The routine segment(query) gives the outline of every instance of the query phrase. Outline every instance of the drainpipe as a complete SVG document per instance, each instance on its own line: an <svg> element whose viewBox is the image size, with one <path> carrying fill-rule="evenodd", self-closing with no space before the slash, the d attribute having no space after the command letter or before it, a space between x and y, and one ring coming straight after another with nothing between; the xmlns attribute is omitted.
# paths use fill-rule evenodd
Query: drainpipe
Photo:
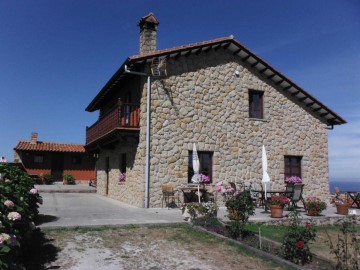
<svg viewBox="0 0 360 270"><path fill-rule="evenodd" d="M146 130L146 155L145 176L145 193L144 204L145 208L149 208L149 189L150 177L149 173L150 169L150 113L151 91L151 84L150 75L146 73L132 71L128 70L127 65L124 66L125 73L141 76L146 76L147 78L147 109Z"/></svg>

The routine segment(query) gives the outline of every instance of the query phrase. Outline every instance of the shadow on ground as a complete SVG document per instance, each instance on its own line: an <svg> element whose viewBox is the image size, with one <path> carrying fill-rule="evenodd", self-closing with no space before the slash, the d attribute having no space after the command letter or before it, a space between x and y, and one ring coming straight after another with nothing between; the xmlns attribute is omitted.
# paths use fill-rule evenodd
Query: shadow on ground
<svg viewBox="0 0 360 270"><path fill-rule="evenodd" d="M50 215L47 215L39 214L36 219L35 224L36 225L40 225L44 223L47 223L52 222L58 220L58 217Z"/></svg>
<svg viewBox="0 0 360 270"><path fill-rule="evenodd" d="M46 267L46 265L52 262L56 261L58 253L60 252L60 249L53 245L53 239L48 239L43 232L39 229L35 229L31 237L30 241L28 241L29 245L26 247L26 251L23 254L22 259L22 263L25 267L25 269L30 270L60 269L61 266Z"/></svg>

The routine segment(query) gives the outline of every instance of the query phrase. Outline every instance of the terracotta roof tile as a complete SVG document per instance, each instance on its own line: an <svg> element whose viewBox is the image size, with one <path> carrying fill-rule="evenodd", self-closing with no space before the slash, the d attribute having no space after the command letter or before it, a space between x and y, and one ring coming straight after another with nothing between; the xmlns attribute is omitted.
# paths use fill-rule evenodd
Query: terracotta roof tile
<svg viewBox="0 0 360 270"><path fill-rule="evenodd" d="M29 141L19 141L14 150L31 151L37 151L58 152L77 152L81 153L85 152L85 150L84 145L80 144L59 143L45 142L38 141L36 144L32 143Z"/></svg>
<svg viewBox="0 0 360 270"><path fill-rule="evenodd" d="M223 37L221 38L214 39L207 41L200 42L184 45L178 46L171 48L160 50L153 51L135 55L129 57L130 60L137 60L141 58L146 58L152 56L164 54L166 54L183 50L194 49L192 48L203 47L209 45L214 45L212 44L220 43L226 41L233 41L233 37Z"/></svg>

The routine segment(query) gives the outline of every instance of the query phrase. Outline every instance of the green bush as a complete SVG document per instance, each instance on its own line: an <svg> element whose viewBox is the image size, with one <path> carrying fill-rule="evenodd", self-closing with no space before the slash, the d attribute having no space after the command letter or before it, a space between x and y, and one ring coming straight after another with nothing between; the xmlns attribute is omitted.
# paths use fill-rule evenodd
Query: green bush
<svg viewBox="0 0 360 270"><path fill-rule="evenodd" d="M53 184L54 180L52 175L50 174L44 174L43 177L44 180L44 184L51 185L49 184Z"/></svg>
<svg viewBox="0 0 360 270"><path fill-rule="evenodd" d="M64 174L63 177L64 180L67 180L68 184L71 185L75 185L75 178L70 174Z"/></svg>

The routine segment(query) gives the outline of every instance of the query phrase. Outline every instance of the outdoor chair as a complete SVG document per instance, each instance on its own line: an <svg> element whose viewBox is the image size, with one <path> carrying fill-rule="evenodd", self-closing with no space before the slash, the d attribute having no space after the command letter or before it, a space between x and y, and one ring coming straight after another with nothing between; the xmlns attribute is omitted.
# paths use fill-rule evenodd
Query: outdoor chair
<svg viewBox="0 0 360 270"><path fill-rule="evenodd" d="M170 183L166 183L168 184L164 184L160 187L162 187L162 208L165 200L165 205L169 208L172 203L177 204L175 203L177 200L178 204L181 204L179 196L176 191L175 192L173 185Z"/></svg>
<svg viewBox="0 0 360 270"><path fill-rule="evenodd" d="M215 189L214 185L210 185L205 187L206 193L206 199L209 201L216 203L217 201L217 193Z"/></svg>
<svg viewBox="0 0 360 270"><path fill-rule="evenodd" d="M285 195L287 198L291 199L293 195L294 187L294 183L288 183L287 185L286 183Z"/></svg>
<svg viewBox="0 0 360 270"><path fill-rule="evenodd" d="M300 200L302 202L305 210L306 210L305 199L304 201L303 196L302 198L303 192L304 184L301 184L295 183L293 189L292 196L288 199L290 199L289 207L290 209L290 203L294 209L298 208L297 204Z"/></svg>

